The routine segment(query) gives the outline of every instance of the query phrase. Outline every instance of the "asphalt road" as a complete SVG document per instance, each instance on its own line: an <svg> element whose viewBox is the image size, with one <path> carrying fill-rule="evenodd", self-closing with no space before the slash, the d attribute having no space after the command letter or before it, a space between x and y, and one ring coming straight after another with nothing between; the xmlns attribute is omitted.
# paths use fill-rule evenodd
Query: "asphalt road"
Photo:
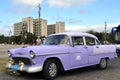
<svg viewBox="0 0 120 80"><path fill-rule="evenodd" d="M108 66L108 68L104 70L98 70L96 67L96 66L87 67L73 70L65 72L60 73L56 79L54 80L120 80L120 57L116 58L114 60L110 60ZM13 75L13 74L0 73L0 80L44 80L42 76L41 77L41 73L29 74L26 73L24 74ZM10 45L6 47L5 46L3 47L0 46L0 48L3 48L2 51L3 49L3 53L2 53L4 56L4 51L7 51L8 48L12 48L14 47ZM20 47L18 46L13 46L16 47ZM7 54L6 52L5 54Z"/></svg>

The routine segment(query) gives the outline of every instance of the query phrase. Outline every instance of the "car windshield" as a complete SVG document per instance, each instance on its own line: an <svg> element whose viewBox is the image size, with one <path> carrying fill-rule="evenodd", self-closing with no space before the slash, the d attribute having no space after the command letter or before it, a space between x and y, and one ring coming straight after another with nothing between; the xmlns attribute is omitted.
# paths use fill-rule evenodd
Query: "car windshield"
<svg viewBox="0 0 120 80"><path fill-rule="evenodd" d="M69 40L68 36L64 35L51 35L53 36L49 36L44 40L43 45L69 45Z"/></svg>

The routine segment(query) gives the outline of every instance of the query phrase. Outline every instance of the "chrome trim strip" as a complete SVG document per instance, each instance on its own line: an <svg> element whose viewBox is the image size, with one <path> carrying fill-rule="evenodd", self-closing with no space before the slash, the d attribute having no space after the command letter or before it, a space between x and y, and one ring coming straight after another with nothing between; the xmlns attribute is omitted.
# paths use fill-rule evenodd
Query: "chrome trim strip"
<svg viewBox="0 0 120 80"><path fill-rule="evenodd" d="M35 55L38 56L44 56L53 55L57 55L66 54L70 54L68 53L42 53L44 54Z"/></svg>
<svg viewBox="0 0 120 80"><path fill-rule="evenodd" d="M68 54L72 54L83 53L81 52L68 52L66 53L45 53L37 55L35 56L46 56L51 55L55 55Z"/></svg>

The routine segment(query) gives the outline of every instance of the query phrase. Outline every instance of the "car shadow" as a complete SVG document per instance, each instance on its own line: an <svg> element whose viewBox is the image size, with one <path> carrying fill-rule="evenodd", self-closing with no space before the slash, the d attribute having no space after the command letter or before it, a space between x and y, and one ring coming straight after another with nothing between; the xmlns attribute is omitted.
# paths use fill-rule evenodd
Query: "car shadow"
<svg viewBox="0 0 120 80"><path fill-rule="evenodd" d="M98 68L95 66L88 66L90 67L85 67L71 70L65 72L61 72L59 76L57 77L62 77L75 75L79 75L84 73L95 72L93 71L98 71Z"/></svg>
<svg viewBox="0 0 120 80"><path fill-rule="evenodd" d="M38 72L40 73L28 73L24 72L16 73L9 73L7 72L6 74L12 77L17 78L14 80L17 80L18 77L19 80L45 80L43 76L42 77L42 73Z"/></svg>
<svg viewBox="0 0 120 80"><path fill-rule="evenodd" d="M64 77L70 77L75 76L79 76L83 74L88 74L95 73L100 71L102 70L97 70L99 69L95 66L88 66L90 67L85 67L71 70L67 71L62 71L64 72L59 73L57 79L55 79L55 80L59 79L57 80L61 80L61 78L65 80ZM37 73L24 73L26 72L19 74L18 75L14 75L10 74L12 76L16 78L20 78L22 80L45 80L44 77L43 77L41 72ZM112 69L117 68L111 64L113 63L114 61L113 59L112 63L110 62L108 65L107 69L104 70L104 71L108 70L107 71Z"/></svg>
<svg viewBox="0 0 120 80"><path fill-rule="evenodd" d="M92 72L98 70L96 67L97 66L89 66L91 67L86 67L72 70L66 71L62 71L64 72L59 73L57 78L61 78L62 77L63 78L67 76L67 77L71 76L78 75L85 73ZM26 73L25 72L21 73L16 75L17 74L8 74L16 78L19 78L23 80L45 80L44 77L43 77L41 72L37 73ZM56 80L57 80L57 79L56 78Z"/></svg>

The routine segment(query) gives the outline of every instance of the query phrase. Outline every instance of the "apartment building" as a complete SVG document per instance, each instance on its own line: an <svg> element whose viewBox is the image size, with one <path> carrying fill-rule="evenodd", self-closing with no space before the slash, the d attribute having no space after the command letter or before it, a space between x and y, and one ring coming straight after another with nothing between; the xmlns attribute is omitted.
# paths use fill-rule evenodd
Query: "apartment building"
<svg viewBox="0 0 120 80"><path fill-rule="evenodd" d="M31 17L25 17L27 18L23 18L22 21L23 22L15 23L14 26L14 35L17 36L22 34L20 33L24 32L22 31L29 32L36 35L38 37L45 36L56 33L64 32L65 30L65 23L63 22L56 22L55 24L47 25L47 20L41 19L34 19Z"/></svg>
<svg viewBox="0 0 120 80"><path fill-rule="evenodd" d="M14 35L17 36L21 34L22 30L22 22L18 22L20 23L15 23L14 26Z"/></svg>
<svg viewBox="0 0 120 80"><path fill-rule="evenodd" d="M16 36L20 35L20 34L23 30L27 32L29 32L36 35L37 37L46 36L47 36L47 21L43 19L38 20L40 19L34 19L31 17L26 17L28 18L24 18L23 17L22 22L16 23L14 25L14 35Z"/></svg>
<svg viewBox="0 0 120 80"><path fill-rule="evenodd" d="M47 26L47 33L48 35L57 33L64 32L65 32L65 23L63 22L56 22L56 24L52 24Z"/></svg>
<svg viewBox="0 0 120 80"><path fill-rule="evenodd" d="M56 32L55 28L56 30L55 26L57 25L53 24L50 24L52 25L48 25L47 28L47 33L48 35L53 34Z"/></svg>

